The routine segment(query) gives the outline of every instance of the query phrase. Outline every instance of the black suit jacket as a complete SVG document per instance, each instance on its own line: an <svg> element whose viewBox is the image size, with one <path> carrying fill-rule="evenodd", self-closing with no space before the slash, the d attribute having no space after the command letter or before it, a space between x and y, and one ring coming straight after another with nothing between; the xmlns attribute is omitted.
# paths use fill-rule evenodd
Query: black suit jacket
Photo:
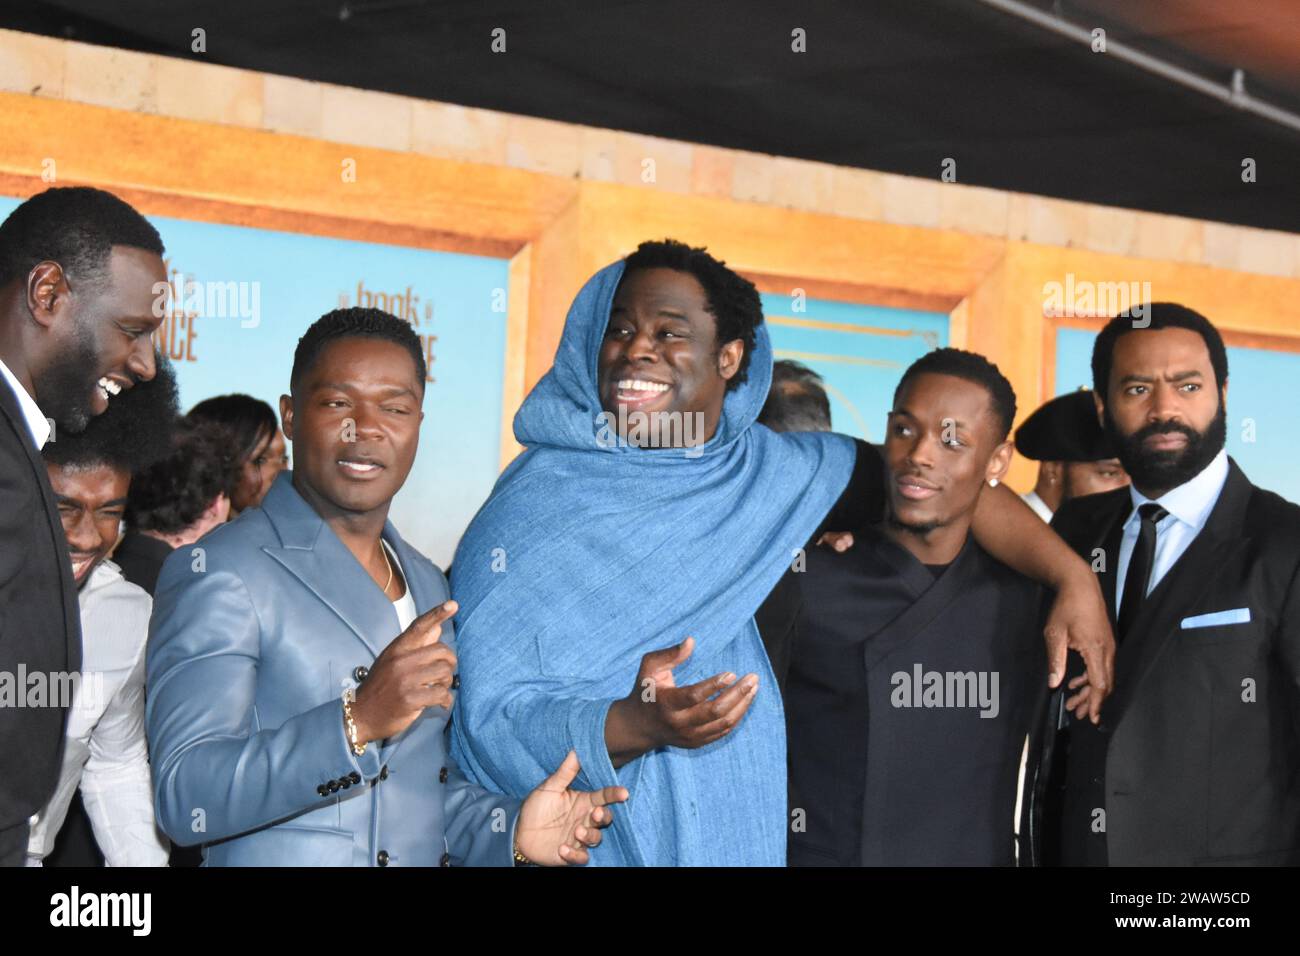
<svg viewBox="0 0 1300 956"><path fill-rule="evenodd" d="M881 520L885 508L884 462L877 447L855 438L857 450L854 470L844 492L804 547L808 553L817 547L817 542L825 531L862 533ZM798 642L798 627L803 600L799 584L802 573L792 567L778 582L755 614L755 620L780 689L784 693L791 661L791 650Z"/></svg>
<svg viewBox="0 0 1300 956"><path fill-rule="evenodd" d="M804 825L789 834L790 866L1010 866L1014 860L1013 823L1020 756L1028 727L1046 692L1046 662L1040 627L1041 588L992 559L969 537L958 557L938 578L901 547L868 528L848 553L819 549L809 553L806 573L798 575L804 599L785 697L787 725L791 819L801 810ZM953 696L931 698L930 679L937 677ZM985 690L984 706L977 703L978 691Z"/></svg>
<svg viewBox="0 0 1300 956"><path fill-rule="evenodd" d="M0 377L0 671L11 676L11 689L26 699L27 687L20 683L21 676L42 673L51 688L59 685L50 678L79 670L81 663L81 636L77 597L66 540L43 460L35 447L17 399L4 379ZM49 700L46 706L0 706L0 831L23 823L44 806L55 788L62 758L66 707Z"/></svg>
<svg viewBox="0 0 1300 956"><path fill-rule="evenodd" d="M153 596L163 564L173 551L172 547L163 541L134 530L127 532L113 553L112 559L121 569L126 580L140 587Z"/></svg>
<svg viewBox="0 0 1300 956"><path fill-rule="evenodd" d="M1300 857L1300 507L1252 485L1231 459L1228 479L1206 525L1150 594L1116 656L1115 692L1102 709L1105 754L1104 800L1106 847L1109 865L1296 864ZM1122 525L1132 509L1127 488L1068 502L1054 517L1053 527L1087 561L1105 556L1100 582L1114 623L1117 562ZM1062 711L1059 691L1041 715L1027 773L1022 859L1032 863L1052 862L1051 821L1059 811L1058 794L1047 784L1069 735L1055 733ZM1249 608L1249 622L1186 628L1185 618ZM1073 654L1070 675L1082 670Z"/></svg>

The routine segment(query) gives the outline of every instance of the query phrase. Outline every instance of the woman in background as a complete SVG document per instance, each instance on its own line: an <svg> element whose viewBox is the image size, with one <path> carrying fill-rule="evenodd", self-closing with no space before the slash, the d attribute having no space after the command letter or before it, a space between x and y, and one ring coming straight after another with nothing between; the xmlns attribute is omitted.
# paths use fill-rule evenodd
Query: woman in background
<svg viewBox="0 0 1300 956"><path fill-rule="evenodd" d="M230 490L230 519L245 510L259 505L279 472L287 468L289 463L284 436L279 429L275 413L271 406L260 400L244 394L232 394L205 399L188 412L191 420L215 422L225 427L234 439L236 485Z"/></svg>

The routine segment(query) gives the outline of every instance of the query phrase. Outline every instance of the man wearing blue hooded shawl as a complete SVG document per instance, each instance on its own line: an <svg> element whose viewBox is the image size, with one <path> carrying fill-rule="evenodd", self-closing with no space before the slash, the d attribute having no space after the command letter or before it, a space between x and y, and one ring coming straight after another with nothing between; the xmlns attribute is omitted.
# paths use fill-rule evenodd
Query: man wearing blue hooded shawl
<svg viewBox="0 0 1300 956"><path fill-rule="evenodd" d="M760 312L747 368L726 391L713 433L684 447L651 447L619 439L608 392L602 397L601 356L626 263L621 260L597 272L580 291L568 314L553 366L526 398L514 421L515 436L527 449L507 468L462 538L452 565L452 592L458 603L460 686L452 728L452 754L470 780L508 794L525 795L574 749L581 760L580 787L626 786L632 795L590 857L592 866L785 866L787 815L785 729L782 702L753 615L843 492L855 468L855 444L847 435L773 432L755 423L769 390L773 351ZM757 675L757 689L735 729L701 746L654 746L617 767L606 734L611 710L631 695L645 654L678 644L693 636L695 650L679 657L670 684L679 688L716 675ZM622 333L637 338L651 388L689 389L660 358L661 340L693 336L684 316L653 319L670 330L647 344L635 328ZM1075 648L1075 633L1106 631L1099 592L1061 610ZM1108 693L1110 659L1085 651L1094 701ZM721 269L707 254L671 242L647 244L672 258L694 253ZM682 273L719 324L720 308L688 272ZM646 403L628 381L623 381L617 402ZM1045 572L1046 559L1019 561ZM641 700L654 700L648 680ZM1067 634L1059 631L1061 661Z"/></svg>

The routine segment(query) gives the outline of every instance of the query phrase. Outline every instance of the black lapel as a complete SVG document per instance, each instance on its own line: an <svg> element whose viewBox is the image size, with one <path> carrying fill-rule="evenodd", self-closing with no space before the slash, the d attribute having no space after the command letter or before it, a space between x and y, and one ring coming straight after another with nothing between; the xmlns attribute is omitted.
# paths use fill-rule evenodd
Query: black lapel
<svg viewBox="0 0 1300 956"><path fill-rule="evenodd" d="M68 672L80 670L82 655L79 606L77 600L77 590L72 576L71 561L63 528L43 457L36 448L17 398L4 378L0 376L0 408L8 419L22 446L39 487L58 565L63 603L64 628L67 650Z"/></svg>
<svg viewBox="0 0 1300 956"><path fill-rule="evenodd" d="M867 556L867 563L863 573L874 574L887 574L896 576L914 599L923 595L937 581L929 569L905 548L886 535L879 525L872 525L862 531L860 537L863 543L868 546L861 549L861 553Z"/></svg>
<svg viewBox="0 0 1300 956"><path fill-rule="evenodd" d="M1102 567L1097 571L1113 633L1117 630L1117 582L1118 558L1123 535L1123 527L1132 511L1131 498L1127 507L1118 511L1103 539L1098 545L1102 550ZM1095 559L1090 554L1084 558L1092 563Z"/></svg>
<svg viewBox="0 0 1300 956"><path fill-rule="evenodd" d="M912 557L911 567L899 567L899 571L914 589L922 583L921 575L928 579L929 586L914 600L906 610L872 636L865 644L865 663L869 669L921 632L974 582L978 575L978 562L975 558L973 538L969 534L958 556L938 579L933 578L927 568ZM910 558L910 553L900 548Z"/></svg>
<svg viewBox="0 0 1300 956"><path fill-rule="evenodd" d="M1254 487L1230 457L1228 478L1207 522L1178 560L1149 594L1132 626L1131 632L1117 651L1115 693L1105 706L1107 722L1113 727L1118 725L1141 683L1164 647L1178 632L1178 621L1194 609L1189 603L1203 586L1250 541L1242 533L1245 512Z"/></svg>
<svg viewBox="0 0 1300 956"><path fill-rule="evenodd" d="M1098 577L1112 632L1116 632L1116 572L1124 522L1132 510L1132 498L1126 488L1072 501L1058 511L1051 526L1089 566ZM1082 659L1074 652L1067 657L1066 681L1084 672Z"/></svg>

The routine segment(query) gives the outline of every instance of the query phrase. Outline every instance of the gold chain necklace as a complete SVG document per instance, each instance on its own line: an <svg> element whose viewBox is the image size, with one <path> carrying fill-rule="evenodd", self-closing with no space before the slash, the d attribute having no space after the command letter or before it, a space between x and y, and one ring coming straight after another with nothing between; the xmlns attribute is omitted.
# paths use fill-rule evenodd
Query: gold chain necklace
<svg viewBox="0 0 1300 956"><path fill-rule="evenodd" d="M394 573L393 567L388 557L387 549L381 540L380 545L381 549L381 553L388 568L388 579L383 589L383 592L387 598L388 591L393 581Z"/></svg>

